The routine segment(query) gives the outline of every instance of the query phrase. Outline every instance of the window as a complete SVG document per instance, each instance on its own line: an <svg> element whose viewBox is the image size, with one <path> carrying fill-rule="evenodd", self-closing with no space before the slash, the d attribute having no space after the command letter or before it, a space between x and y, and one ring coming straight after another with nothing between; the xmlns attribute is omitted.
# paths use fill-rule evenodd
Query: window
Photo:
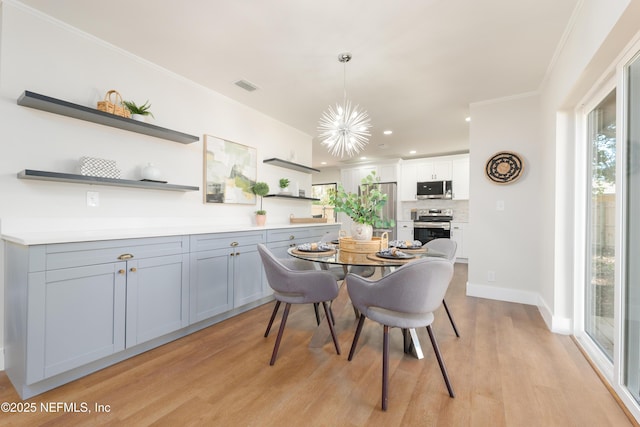
<svg viewBox="0 0 640 427"><path fill-rule="evenodd" d="M587 122L590 159L589 172L590 177L588 202L586 278L585 295L585 331L600 348L609 360L613 360L614 324L615 254L616 184L616 95L614 89L589 113Z"/></svg>

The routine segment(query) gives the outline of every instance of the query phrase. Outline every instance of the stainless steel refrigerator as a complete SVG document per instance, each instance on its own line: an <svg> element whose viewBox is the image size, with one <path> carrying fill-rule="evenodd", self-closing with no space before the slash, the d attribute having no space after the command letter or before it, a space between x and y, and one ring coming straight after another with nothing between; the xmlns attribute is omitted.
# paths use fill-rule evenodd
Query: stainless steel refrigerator
<svg viewBox="0 0 640 427"><path fill-rule="evenodd" d="M397 223L397 182L385 182L379 184L381 192L387 195L387 201L381 210L381 217L388 220L392 219ZM397 224L394 224L394 226L389 228L374 228L374 236L380 236L383 232L387 231L389 240L395 240L397 235ZM361 191L361 188L359 188L359 195Z"/></svg>

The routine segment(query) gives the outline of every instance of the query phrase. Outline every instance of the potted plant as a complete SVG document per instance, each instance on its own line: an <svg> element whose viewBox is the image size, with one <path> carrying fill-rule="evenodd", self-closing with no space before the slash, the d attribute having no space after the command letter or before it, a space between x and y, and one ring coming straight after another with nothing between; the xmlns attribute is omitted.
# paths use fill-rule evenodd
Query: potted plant
<svg viewBox="0 0 640 427"><path fill-rule="evenodd" d="M290 180L286 178L281 178L279 181L279 186L281 190L280 193L283 194L288 194L288 187L290 183Z"/></svg>
<svg viewBox="0 0 640 427"><path fill-rule="evenodd" d="M342 212L349 216L354 222L354 226L352 229L352 237L356 240L370 240L373 233L373 227L380 228L394 227L395 223L394 219L386 219L381 216L380 211L381 207L387 202L387 195L380 191L379 180L376 176L374 170L362 180L362 184L360 194L354 193L346 192L341 184L338 184L337 189L329 189L329 203L333 205L336 212Z"/></svg>
<svg viewBox="0 0 640 427"><path fill-rule="evenodd" d="M263 182L257 182L251 187L251 191L256 195L260 197L260 209L256 211L256 224L259 226L264 226L266 222L266 211L262 209L262 205L263 197L269 193L269 187L267 183Z"/></svg>
<svg viewBox="0 0 640 427"><path fill-rule="evenodd" d="M133 101L123 101L124 106L130 111L132 115L131 118L138 121L146 121L146 116L150 116L155 118L149 110L151 106L148 100L145 103L139 106Z"/></svg>

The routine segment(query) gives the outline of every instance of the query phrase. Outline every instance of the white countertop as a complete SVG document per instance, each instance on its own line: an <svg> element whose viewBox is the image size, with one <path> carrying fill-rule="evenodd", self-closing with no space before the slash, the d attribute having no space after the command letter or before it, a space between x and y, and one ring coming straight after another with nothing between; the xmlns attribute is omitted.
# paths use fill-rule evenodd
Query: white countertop
<svg viewBox="0 0 640 427"><path fill-rule="evenodd" d="M191 224L147 227L143 226L115 228L66 230L26 231L8 231L0 236L5 240L23 245L34 245L92 241L169 236L230 232L261 230L291 228L310 227L332 225L341 225L338 223L307 223L303 224L269 224L262 227L247 225Z"/></svg>

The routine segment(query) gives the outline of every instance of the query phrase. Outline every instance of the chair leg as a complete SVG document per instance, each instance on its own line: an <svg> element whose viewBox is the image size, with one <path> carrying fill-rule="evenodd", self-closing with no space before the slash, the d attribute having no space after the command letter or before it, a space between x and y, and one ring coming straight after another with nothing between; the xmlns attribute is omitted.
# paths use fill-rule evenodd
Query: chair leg
<svg viewBox="0 0 640 427"><path fill-rule="evenodd" d="M454 392L451 386L446 368L443 360L438 346L435 338L432 331L431 325L426 327L439 365L449 393L450 397L454 398L455 396Z"/></svg>
<svg viewBox="0 0 640 427"><path fill-rule="evenodd" d="M323 301L322 303L330 330L334 343L337 353L339 356L341 353L340 348L334 328L332 321L332 316L330 316L330 310L326 301Z"/></svg>
<svg viewBox="0 0 640 427"><path fill-rule="evenodd" d="M460 337L458 330L454 321L453 317L450 312L445 300L443 298L443 305L449 318L451 324L457 337Z"/></svg>
<svg viewBox="0 0 640 427"><path fill-rule="evenodd" d="M291 305L290 303L286 303L283 315L278 333L274 347L270 363L271 366L274 365L277 355L284 329L288 316Z"/></svg>
<svg viewBox="0 0 640 427"><path fill-rule="evenodd" d="M351 361L354 355L358 340L364 323L365 317L363 314L360 314L359 321L357 327L352 344L348 358L348 361Z"/></svg>
<svg viewBox="0 0 640 427"><path fill-rule="evenodd" d="M388 378L389 360L388 362L389 354L389 326L384 325L383 332L383 353L382 376L382 410L385 411L387 410L388 395Z"/></svg>
<svg viewBox="0 0 640 427"><path fill-rule="evenodd" d="M319 311L319 303L313 303L314 307L315 315L316 317L317 325L320 325L320 320L321 322Z"/></svg>
<svg viewBox="0 0 640 427"><path fill-rule="evenodd" d="M328 305L328 310L331 317L331 321L334 326L335 326L335 317L332 310L332 305L331 301Z"/></svg>
<svg viewBox="0 0 640 427"><path fill-rule="evenodd" d="M265 332L264 337L268 337L271 328L276 315L281 303L281 301L276 301L276 303L269 322L267 328Z"/></svg>
<svg viewBox="0 0 640 427"><path fill-rule="evenodd" d="M403 345L404 353L407 354L411 351L411 339L409 335L409 330L405 328L402 329L403 339Z"/></svg>

